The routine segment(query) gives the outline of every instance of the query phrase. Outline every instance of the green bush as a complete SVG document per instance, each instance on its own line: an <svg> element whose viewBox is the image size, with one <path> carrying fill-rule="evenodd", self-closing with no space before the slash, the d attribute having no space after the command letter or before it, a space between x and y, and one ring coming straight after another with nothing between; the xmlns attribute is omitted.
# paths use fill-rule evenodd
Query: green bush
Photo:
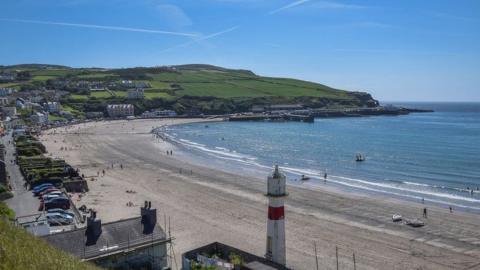
<svg viewBox="0 0 480 270"><path fill-rule="evenodd" d="M15 219L15 212L6 205L6 203L2 202L0 202L0 219L4 218L5 217L11 220Z"/></svg>

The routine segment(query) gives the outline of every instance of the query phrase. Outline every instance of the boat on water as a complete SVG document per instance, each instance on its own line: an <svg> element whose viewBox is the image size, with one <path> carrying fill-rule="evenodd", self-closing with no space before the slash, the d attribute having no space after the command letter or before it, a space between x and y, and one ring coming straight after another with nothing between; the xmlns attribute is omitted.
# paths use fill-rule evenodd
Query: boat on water
<svg viewBox="0 0 480 270"><path fill-rule="evenodd" d="M300 180L305 181L309 180L310 178L310 177L303 175L302 174Z"/></svg>
<svg viewBox="0 0 480 270"><path fill-rule="evenodd" d="M365 157L361 154L359 153L357 154L356 155L356 162L361 162L365 161Z"/></svg>

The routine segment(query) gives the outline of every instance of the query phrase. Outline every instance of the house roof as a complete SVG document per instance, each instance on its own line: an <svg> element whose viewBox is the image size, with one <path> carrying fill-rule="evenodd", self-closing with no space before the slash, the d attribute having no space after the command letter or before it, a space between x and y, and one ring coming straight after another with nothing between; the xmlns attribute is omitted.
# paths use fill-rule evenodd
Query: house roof
<svg viewBox="0 0 480 270"><path fill-rule="evenodd" d="M152 229L146 232L142 223L142 217L133 218L107 223L101 225L101 234L93 239L88 239L90 238L86 227L84 228L44 236L42 238L52 245L73 255L82 259L91 259L106 256L117 252L130 250L136 247L169 241L165 233L157 223Z"/></svg>
<svg viewBox="0 0 480 270"><path fill-rule="evenodd" d="M284 265L281 265L263 258L225 244L217 242L212 243L182 254L182 259L197 261L197 255L214 254L218 256L221 260L228 261L228 257L232 254L238 255L244 263L239 269L246 270L292 270Z"/></svg>

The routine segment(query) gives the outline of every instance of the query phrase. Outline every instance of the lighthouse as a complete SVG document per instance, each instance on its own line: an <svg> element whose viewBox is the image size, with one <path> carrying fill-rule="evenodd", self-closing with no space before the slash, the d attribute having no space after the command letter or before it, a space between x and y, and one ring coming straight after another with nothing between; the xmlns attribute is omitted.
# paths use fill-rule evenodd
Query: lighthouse
<svg viewBox="0 0 480 270"><path fill-rule="evenodd" d="M268 210L267 232L266 253L265 257L269 260L282 265L286 264L285 228L284 199L287 195L286 190L286 176L279 171L278 165L276 165L273 174L268 177L267 184Z"/></svg>

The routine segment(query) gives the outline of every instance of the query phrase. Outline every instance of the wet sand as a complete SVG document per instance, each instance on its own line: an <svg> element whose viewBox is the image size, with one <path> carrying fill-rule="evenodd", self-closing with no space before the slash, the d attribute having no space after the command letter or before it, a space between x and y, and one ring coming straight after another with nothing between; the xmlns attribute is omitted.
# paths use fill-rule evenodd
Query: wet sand
<svg viewBox="0 0 480 270"><path fill-rule="evenodd" d="M255 179L190 164L176 157L176 146L153 137L149 130L156 126L200 121L197 119L115 121L81 124L67 128L45 131L41 139L52 156L64 158L86 176L94 176L98 180L89 182L90 191L76 204L96 209L103 222L107 222L140 215L139 207L146 200L152 201L152 206L158 208L159 222L164 227L164 215L171 217L172 233L175 238L175 252L178 265L182 252L216 241L229 244L260 256L264 255L267 211L267 201L264 195L267 175L260 175ZM355 252L357 269L480 269L480 215L458 212L449 213L448 209L441 209L434 206L402 201L390 198L343 192L330 187L312 190L289 186L286 202L287 265L296 269L315 269L314 241L316 242L320 269L336 269L335 246L339 248L340 269L353 269L352 256ZM411 218L421 218L427 225L422 228L413 228L391 221L391 216L396 213ZM422 219L422 208L428 206L428 219ZM166 150L173 150L173 155L167 155ZM134 207L127 207L127 202L132 202ZM102 177L102 169L107 173ZM67 151L59 149L67 147Z"/></svg>

